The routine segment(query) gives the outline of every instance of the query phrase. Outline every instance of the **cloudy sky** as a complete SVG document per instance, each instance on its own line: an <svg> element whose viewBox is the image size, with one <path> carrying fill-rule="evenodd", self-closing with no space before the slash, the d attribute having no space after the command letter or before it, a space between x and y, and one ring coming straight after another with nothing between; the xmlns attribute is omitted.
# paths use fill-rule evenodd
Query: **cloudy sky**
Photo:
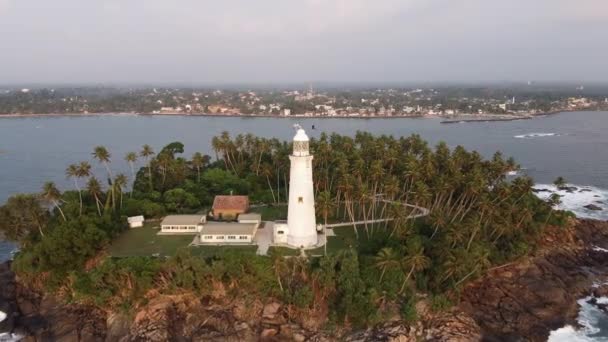
<svg viewBox="0 0 608 342"><path fill-rule="evenodd" d="M0 0L0 84L33 82L50 83L172 83L266 83L311 82L524 81L528 80L571 81L608 81L608 0L249 0Z"/></svg>

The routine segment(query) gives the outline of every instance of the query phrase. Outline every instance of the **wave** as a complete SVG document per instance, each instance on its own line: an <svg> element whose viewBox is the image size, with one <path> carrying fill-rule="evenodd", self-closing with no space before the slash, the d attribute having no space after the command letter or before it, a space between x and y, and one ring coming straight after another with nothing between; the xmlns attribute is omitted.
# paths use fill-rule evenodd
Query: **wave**
<svg viewBox="0 0 608 342"><path fill-rule="evenodd" d="M568 184L565 188L559 189L554 185L543 184L539 184L534 186L537 196L546 201L554 193L559 195L561 203L556 206L556 209L572 211L577 217L601 220L608 220L608 190L591 186L583 186Z"/></svg>
<svg viewBox="0 0 608 342"><path fill-rule="evenodd" d="M607 333L598 327L605 326L608 322L608 316L595 305L588 302L592 299L595 299L599 305L608 303L608 298L604 297L597 298L593 296L588 296L577 301L580 307L580 309L577 321L579 328L568 325L559 329L552 331L547 342L577 342L600 341L608 341Z"/></svg>
<svg viewBox="0 0 608 342"><path fill-rule="evenodd" d="M543 137L555 136L559 136L559 134L555 133L527 133L529 134L515 135L514 138L523 139L527 139Z"/></svg>
<svg viewBox="0 0 608 342"><path fill-rule="evenodd" d="M11 333L0 333L0 342L15 342L20 341L24 338L20 335Z"/></svg>
<svg viewBox="0 0 608 342"><path fill-rule="evenodd" d="M0 333L0 342L14 342L22 340L23 337L21 335L5 332L4 333ZM5 312L0 311L0 322L4 321L5 320L7 316Z"/></svg>

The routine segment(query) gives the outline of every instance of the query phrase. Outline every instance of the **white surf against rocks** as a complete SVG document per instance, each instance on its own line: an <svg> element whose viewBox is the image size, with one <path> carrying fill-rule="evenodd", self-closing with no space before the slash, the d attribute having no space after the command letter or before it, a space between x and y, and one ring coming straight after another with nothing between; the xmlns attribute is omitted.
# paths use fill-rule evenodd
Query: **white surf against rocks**
<svg viewBox="0 0 608 342"><path fill-rule="evenodd" d="M560 190L554 185L536 184L534 188L537 196L544 200L548 200L553 193L559 194L561 203L557 205L557 209L572 211L577 217L601 220L608 220L608 190L590 186L582 186L570 184Z"/></svg>
<svg viewBox="0 0 608 342"><path fill-rule="evenodd" d="M580 307L579 316L578 314L577 321L579 327L576 328L570 325L564 327L551 332L547 342L583 342L608 341L608 336L602 333L599 327L608 324L608 317L595 305L588 302L595 297L591 296L588 296L577 301ZM608 298L604 297L596 298L598 304L604 304L608 303Z"/></svg>
<svg viewBox="0 0 608 342"><path fill-rule="evenodd" d="M514 138L523 139L529 139L546 137L555 136L559 136L559 134L555 133L529 133L527 134L518 135L514 136Z"/></svg>

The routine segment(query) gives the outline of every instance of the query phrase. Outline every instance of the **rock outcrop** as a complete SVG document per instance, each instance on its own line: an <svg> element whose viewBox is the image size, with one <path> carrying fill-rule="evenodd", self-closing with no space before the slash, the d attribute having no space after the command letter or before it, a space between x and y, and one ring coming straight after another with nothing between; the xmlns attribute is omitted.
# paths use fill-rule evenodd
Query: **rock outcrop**
<svg viewBox="0 0 608 342"><path fill-rule="evenodd" d="M106 312L94 307L62 303L52 298L24 288L16 281L8 263L0 265L0 310L7 313L7 319L0 324L0 331L20 333L27 336L25 341L196 341L200 340L209 341L385 341L396 342L419 341L491 341L520 340L545 341L550 331L574 320L578 311L577 300L589 294L599 297L608 295L608 286L593 288L592 284L608 275L608 255L603 248L608 247L608 222L581 220L575 229L549 231L545 238L545 245L535 256L496 268L463 289L459 306L440 314L433 314L423 300L415 306L422 320L414 325L398 320L387 322L366 330L351 332L344 328L331 335L320 329L323 318L302 315L296 321L288 319L288 308L279 302L271 299L221 301L218 297L198 297L192 294L170 295L150 294L148 303L130 315L113 312Z"/></svg>
<svg viewBox="0 0 608 342"><path fill-rule="evenodd" d="M608 223L588 220L582 220L573 233L574 242L559 241L554 248L546 249L531 259L491 271L487 275L466 287L463 293L460 308L474 318L481 328L485 339L491 341L519 340L546 341L550 331L574 322L579 310L577 300L591 293L593 282L605 278L608 273L608 253L589 247L593 245L606 245L608 241ZM556 235L568 236L568 232L556 232ZM548 236L553 244L557 238Z"/></svg>

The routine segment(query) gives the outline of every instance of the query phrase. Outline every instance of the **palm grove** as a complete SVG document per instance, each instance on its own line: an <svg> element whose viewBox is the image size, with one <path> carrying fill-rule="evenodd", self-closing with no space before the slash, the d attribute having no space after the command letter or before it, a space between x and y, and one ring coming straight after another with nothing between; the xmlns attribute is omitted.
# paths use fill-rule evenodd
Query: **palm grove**
<svg viewBox="0 0 608 342"><path fill-rule="evenodd" d="M504 175L518 166L497 152L489 161L459 146L451 150L444 142L431 149L418 135L399 138L358 133L353 137L323 134L310 142L315 157L314 176L318 222L369 221L380 218L393 219L382 223L361 225L343 248L330 251L322 258L284 258L279 251L265 257L230 250L210 257L201 257L187 247L168 258L140 257L110 258L103 253L113 239L126 229L126 216L143 214L148 218L158 218L168 213L189 213L209 205L214 195L230 193L248 194L253 202L279 206L287 200L290 143L241 134L232 139L226 131L212 141L215 159L197 152L189 159L183 157L184 146L177 141L156 152L148 145L123 157L130 169L130 176L113 172L112 165L113 155L103 146L94 147L91 160L69 165L65 175L74 182L73 188L62 192L52 183L46 183L40 193L13 195L0 210L0 229L6 238L19 242L21 249L12 265L21 278L40 288L60 294L66 300L96 305L109 310L132 310L144 302L145 295L153 288L162 293L192 292L207 297L221 287L226 296L218 301L239 297L249 300L274 297L289 305L288 313L294 320L311 311L326 318L325 323L359 326L372 324L398 312L405 320L417 319L413 307L417 294L428 293L435 307L440 308L458 300L458 290L491 267L507 263L532 251L547 224L564 226L568 214L551 210L556 198L547 203L538 199L532 191L532 181L524 176L508 182ZM430 209L430 216L414 220L407 219L409 211L398 202L406 202ZM93 176L91 162L103 165L106 174Z"/></svg>

